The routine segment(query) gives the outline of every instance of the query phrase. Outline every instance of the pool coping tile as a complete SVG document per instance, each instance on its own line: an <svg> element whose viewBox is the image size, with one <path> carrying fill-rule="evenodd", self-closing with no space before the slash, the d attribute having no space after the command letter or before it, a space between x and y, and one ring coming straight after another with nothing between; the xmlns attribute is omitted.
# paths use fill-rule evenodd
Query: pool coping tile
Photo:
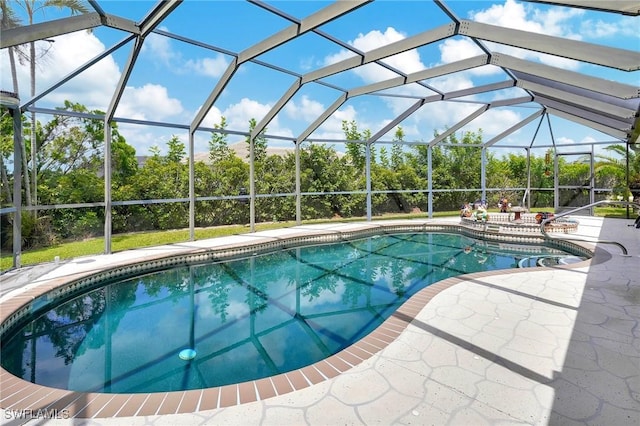
<svg viewBox="0 0 640 426"><path fill-rule="evenodd" d="M250 402L258 401L256 390L255 381L249 381L247 382L243 382L238 384L239 399L239 403L242 404Z"/></svg>
<svg viewBox="0 0 640 426"><path fill-rule="evenodd" d="M276 396L277 394L276 390L272 381L270 378L260 379L255 381L255 384L257 391L259 399L262 400L270 398Z"/></svg>
<svg viewBox="0 0 640 426"><path fill-rule="evenodd" d="M135 394L131 395L126 395L130 397L122 404L121 409L116 412L115 417L129 417L136 416L144 403L148 397L148 394Z"/></svg>
<svg viewBox="0 0 640 426"><path fill-rule="evenodd" d="M145 416L156 415L160 407L166 396L166 392L160 392L158 393L151 393L142 405L137 415Z"/></svg>
<svg viewBox="0 0 640 426"><path fill-rule="evenodd" d="M310 384L300 370L295 370L285 373L285 374L295 390L300 390L310 386Z"/></svg>
<svg viewBox="0 0 640 426"><path fill-rule="evenodd" d="M274 386L275 392L276 390L277 395L281 395L295 391L294 390L293 386L290 382L285 374L280 374L272 377L271 379Z"/></svg>
<svg viewBox="0 0 640 426"><path fill-rule="evenodd" d="M227 385L220 387L220 397L219 406L220 408L232 406L238 404L238 384L233 384L231 385Z"/></svg>
<svg viewBox="0 0 640 426"><path fill-rule="evenodd" d="M125 394L114 394L114 396L109 402L105 404L102 408L97 414L97 416L102 417L114 417L118 412L122 410L123 406L131 399L131 395Z"/></svg>
<svg viewBox="0 0 640 426"><path fill-rule="evenodd" d="M176 413L181 402L184 396L184 391L180 391L178 392L171 392L167 393L166 397L159 408L158 414L162 415L163 414L174 414Z"/></svg>
<svg viewBox="0 0 640 426"><path fill-rule="evenodd" d="M183 397L176 411L176 413L180 414L185 413L192 413L196 411L202 397L203 391L201 390L189 390L184 392Z"/></svg>
<svg viewBox="0 0 640 426"><path fill-rule="evenodd" d="M315 368L315 364L301 368L300 371L305 377L310 384L313 385L317 384L325 380L325 378L318 369Z"/></svg>
<svg viewBox="0 0 640 426"><path fill-rule="evenodd" d="M341 371L336 369L332 364L325 360L315 363L314 367L319 370L322 375L327 379L330 379L339 375Z"/></svg>
<svg viewBox="0 0 640 426"><path fill-rule="evenodd" d="M202 390L202 393L199 402L198 410L204 410L217 409L219 406L219 400L220 396L221 388L218 387L214 388L209 388Z"/></svg>

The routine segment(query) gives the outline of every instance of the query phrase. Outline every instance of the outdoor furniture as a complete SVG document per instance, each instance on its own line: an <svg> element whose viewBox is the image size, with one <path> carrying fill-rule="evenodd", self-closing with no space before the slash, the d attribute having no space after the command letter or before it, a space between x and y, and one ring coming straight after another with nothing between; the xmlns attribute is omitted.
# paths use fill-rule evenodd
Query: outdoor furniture
<svg viewBox="0 0 640 426"><path fill-rule="evenodd" d="M523 221L521 214L527 212L527 209L523 207L517 206L511 208L511 211L515 214L513 222L518 223L522 223Z"/></svg>

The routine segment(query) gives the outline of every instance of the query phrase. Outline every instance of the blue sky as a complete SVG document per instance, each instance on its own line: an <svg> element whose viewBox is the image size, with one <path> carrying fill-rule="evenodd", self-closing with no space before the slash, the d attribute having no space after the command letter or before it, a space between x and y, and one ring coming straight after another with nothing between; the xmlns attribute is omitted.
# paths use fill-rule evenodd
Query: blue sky
<svg viewBox="0 0 640 426"><path fill-rule="evenodd" d="M189 125L231 60L231 56L157 35L147 38L115 116ZM511 0L466 2L448 0L447 4L459 18L520 29L636 51L640 50L640 18ZM288 21L247 2L185 0L161 25L159 29L237 53L291 25ZM365 52L450 22L449 18L431 1L375 1L319 29ZM241 67L207 116L204 125L211 127L225 116L230 130L248 131L249 118L261 119L293 82L294 77L248 62ZM123 39L127 34L111 28L99 28L91 32L84 31L57 37L55 43L38 42L49 52L37 68L37 88L43 90L87 61ZM106 110L131 49L128 44L38 102L37 106L53 108L69 99L93 109ZM348 101L309 138L343 138L341 120L356 120L360 130L369 129L375 133L416 100L365 95ZM428 104L402 123L406 141L428 141L478 108L476 102L522 96L520 89L512 88L473 97L468 103L450 102ZM343 59L353 54L317 35L309 33L256 59L302 74ZM266 129L268 134L296 137L342 93L314 82L304 86ZM468 38L457 36L388 58L384 62L408 73L477 55L482 53ZM640 72L630 73L494 44L486 43L491 50L640 87ZM482 130L487 140L533 113L535 105L492 109L462 130ZM163 148L173 133L186 142L189 135L184 130L120 124L121 132L140 155L146 155L154 144ZM426 81L440 90L447 91L506 80L497 67L487 66ZM324 78L323 82L348 89L387 79L397 75L372 63L363 68ZM553 136L558 144L614 140L610 136L552 116ZM106 12L139 22L156 5L155 1L103 1L99 3ZM328 5L325 1L275 1L269 3L279 10L301 19ZM538 124L536 120L496 145L529 146ZM395 94L431 95L430 90L413 85L386 91ZM21 99L29 99L28 67L19 69ZM2 88L11 88L7 54L2 51ZM551 136L545 121L536 138L535 146L551 144ZM36 22L63 17L67 14L51 10L35 15ZM199 132L196 136L196 151L206 151L209 133ZM291 146L290 142L274 139L269 141L269 146ZM394 134L387 134L382 140L391 140Z"/></svg>

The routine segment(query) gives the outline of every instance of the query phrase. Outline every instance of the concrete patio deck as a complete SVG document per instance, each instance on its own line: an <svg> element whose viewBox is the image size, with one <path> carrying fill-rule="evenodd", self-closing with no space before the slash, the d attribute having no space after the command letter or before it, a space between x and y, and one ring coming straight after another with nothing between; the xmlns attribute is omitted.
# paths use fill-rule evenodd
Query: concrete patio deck
<svg viewBox="0 0 640 426"><path fill-rule="evenodd" d="M297 390L262 399L259 389L254 390L255 401L213 409L202 409L202 404L185 414L176 404L175 414L158 415L159 409L147 415L103 417L97 409L94 418L47 419L45 424L102 425L214 425L302 425L372 424L469 425L520 424L541 425L639 425L640 419L640 230L628 227L632 220L580 217L580 229L569 237L599 238L618 241L626 246L630 256L623 256L617 246L598 244L594 259L572 267L544 268L473 274L437 283L414 315L400 310L389 320L399 328L397 336L363 354L354 350L348 354L356 357L340 372L321 373L321 380L312 380L309 375L302 375L303 385L291 383ZM133 255L148 256L150 251L176 250L175 245L86 258L58 265L45 265L2 276L0 304L8 302L23 292L84 268L96 269ZM2 424L44 424L43 418L20 419L19 403L6 410L6 402L16 390L3 374L0 378L0 399ZM131 401L110 396L116 413ZM303 227L279 232L313 232L313 227ZM279 231L270 231L262 236L276 236ZM185 245L197 246L211 242L198 242ZM347 224L331 224L335 227L354 226ZM258 235L237 237L251 240ZM143 396L140 406L150 397Z"/></svg>

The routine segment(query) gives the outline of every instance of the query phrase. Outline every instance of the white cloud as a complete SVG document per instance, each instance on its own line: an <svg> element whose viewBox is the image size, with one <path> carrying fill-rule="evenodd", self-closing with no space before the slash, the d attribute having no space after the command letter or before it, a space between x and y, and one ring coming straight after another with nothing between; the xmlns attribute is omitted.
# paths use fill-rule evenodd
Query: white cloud
<svg viewBox="0 0 640 426"><path fill-rule="evenodd" d="M445 64L454 62L480 55L484 53L474 42L467 38L454 39L450 38L445 40L438 45L441 55L441 63ZM469 70L475 75L490 75L500 73L501 71L498 67L488 66L481 66Z"/></svg>
<svg viewBox="0 0 640 426"><path fill-rule="evenodd" d="M460 90L471 87L474 85L473 81L468 74L462 73L458 73L454 74L448 75L435 78L429 81L429 84L433 87L443 92L448 92Z"/></svg>
<svg viewBox="0 0 640 426"><path fill-rule="evenodd" d="M467 38L463 38L457 39L449 38L440 43L438 47L441 53L441 63L450 63L465 59L482 54L484 52L473 42Z"/></svg>
<svg viewBox="0 0 640 426"><path fill-rule="evenodd" d="M249 121L253 118L260 122L261 118L264 117L271 108L271 105L266 104L262 104L257 101L247 98L242 98L239 103L233 104L226 108L221 114L226 117L228 124L228 128L238 130L245 131L249 131ZM273 125L274 121L270 124Z"/></svg>
<svg viewBox="0 0 640 426"><path fill-rule="evenodd" d="M169 38L155 33L151 33L146 38L143 44L141 51L142 54L152 57L155 61L160 63L168 68L171 68L172 64L181 58L181 54L173 49ZM162 30L167 30L163 26Z"/></svg>
<svg viewBox="0 0 640 426"><path fill-rule="evenodd" d="M360 34L358 38L353 41L353 45L364 52L405 39L405 35L399 32L394 28L388 27L384 33L377 31L372 31L364 35ZM405 73L412 73L426 68L426 66L422 63L418 52L415 48L383 59L382 61ZM396 73L376 65L375 67L362 67L357 71L365 81L374 82L390 78L397 77Z"/></svg>
<svg viewBox="0 0 640 426"><path fill-rule="evenodd" d="M621 30L617 24L601 21L586 20L582 22L581 27L584 34L591 38L597 38L610 37L618 34Z"/></svg>
<svg viewBox="0 0 640 426"><path fill-rule="evenodd" d="M187 73L191 71L204 76L216 78L221 76L227 68L229 63L227 59L222 55L220 54L212 58L209 57L196 60L188 60L184 65L183 71Z"/></svg>
<svg viewBox="0 0 640 426"><path fill-rule="evenodd" d="M174 43L168 38L162 35L152 33L146 39L142 48L142 53L155 62L161 64L163 68L178 74L190 74L194 73L209 77L220 77L228 67L229 61L223 54L218 53L212 57L206 56L195 59L185 59L182 51L176 49Z"/></svg>
<svg viewBox="0 0 640 426"><path fill-rule="evenodd" d="M267 104L263 104L257 101L247 98L242 98L238 103L229 105L225 110L221 111L221 115L225 117L227 121L229 129L248 132L250 119L255 119L258 124L271 109L273 105ZM265 132L270 135L276 135L289 137L293 137L293 133L289 128L281 127L277 115L268 125ZM231 137L228 139L232 142L243 138Z"/></svg>
<svg viewBox="0 0 640 426"><path fill-rule="evenodd" d="M166 145L172 135L176 135L184 142L188 140L188 136L175 130L162 128L162 129L153 128L148 126L130 124L126 123L119 123L118 127L120 134L126 138L128 144L132 146L136 149L136 155L150 155L150 147L159 147L161 153L166 152Z"/></svg>
<svg viewBox="0 0 640 426"><path fill-rule="evenodd" d="M564 8L554 7L550 8L546 11L516 2L515 0L506 0L503 5L495 4L485 10L470 12L470 19L478 22L543 34L574 38L580 38L579 34L570 31L571 26L567 25L567 21L574 17L583 15L584 11L574 8Z"/></svg>
<svg viewBox="0 0 640 426"><path fill-rule="evenodd" d="M409 141L413 138L430 140L434 129L441 131L454 125L476 110L481 105L449 102L441 102L424 106L401 124ZM435 78L428 81L431 86L443 92L456 91L474 86L473 76L481 74L483 75L494 74L500 70L496 67L486 66L469 71L452 74ZM520 120L518 112L506 109L492 110L472 122L476 128L481 125L486 136L497 134ZM449 63L481 54L481 49L468 39L447 39L439 45L441 56L441 63ZM385 32L373 31L366 34L360 34L351 44L364 52L405 38L401 33L393 28L387 28ZM414 49L385 59L385 62L407 73L415 72L426 68L420 57L418 50ZM377 65L372 65L353 71L367 84L394 77L398 75ZM325 123L313 136L320 137L336 137L344 140L344 134L341 128L341 120L339 111L332 116L333 124ZM415 103L415 99L383 98L392 117L396 117ZM377 123L370 123L370 127L361 121L365 117L357 117L353 108L345 119L349 121L355 118L360 129L370 128L374 133L390 121L388 117L382 119ZM337 54L326 58L325 63L329 64L350 56L345 50ZM417 94L415 88L405 86L394 89L394 93ZM424 89L420 89L419 94L425 96Z"/></svg>
<svg viewBox="0 0 640 426"><path fill-rule="evenodd" d="M484 135L491 137L497 135L523 120L522 119L519 113L511 109L505 108L498 108L494 109L490 109L469 124L475 129L482 129ZM516 131L510 135L515 135L520 131ZM490 139L485 138L485 141Z"/></svg>
<svg viewBox="0 0 640 426"><path fill-rule="evenodd" d="M38 92L47 89L64 77L105 50L104 44L92 34L85 31L79 31L54 38L54 43L49 43L42 41L36 43L38 51L48 50L46 54L41 54L36 67L36 84ZM106 110L111 99L113 91L120 77L120 72L117 65L110 55L66 83L38 102L39 106L57 107L63 105L65 100L71 100L84 105L88 108ZM30 80L28 63L22 66L17 63L17 72L19 83L20 99L25 100L30 99ZM2 87L12 87L8 56L3 50L2 59Z"/></svg>
<svg viewBox="0 0 640 426"><path fill-rule="evenodd" d="M445 102L429 103L416 112L412 117L417 123L418 127L422 129L422 133L429 141L432 137L434 131L426 132L424 128L436 130L442 132L456 124L476 110L481 106L479 105L454 102Z"/></svg>
<svg viewBox="0 0 640 426"><path fill-rule="evenodd" d="M640 40L640 32L638 32L638 19L633 17L623 17L614 23L601 20L588 19L581 22L580 31L586 39L592 39L611 38L620 36L623 37L628 37L630 41L635 41L637 47L639 38Z"/></svg>
<svg viewBox="0 0 640 426"><path fill-rule="evenodd" d="M357 38L348 43L364 53L386 45L396 42L405 38L406 36L389 26L384 32L375 30L365 34L360 33ZM414 49L383 59L384 62L405 73L409 73L424 69L425 65L421 62L417 50ZM385 68L375 64L367 64L352 71L359 76L367 83L372 83L395 77L397 74ZM344 49L337 53L324 58L324 65L327 66L336 63L356 55L350 51Z"/></svg>
<svg viewBox="0 0 640 426"><path fill-rule="evenodd" d="M570 21L574 18L582 16L585 11L574 8L564 8L554 7L544 10L529 6L525 7L522 3L518 3L514 0L506 0L504 4L495 4L487 9L470 13L470 19L478 22L542 34L579 40L582 38L579 33L572 31L573 26ZM534 60L553 66L568 69L576 69L580 66L579 62L551 55L494 43L486 42L490 50L515 56L520 58Z"/></svg>
<svg viewBox="0 0 640 426"><path fill-rule="evenodd" d="M204 127L214 128L216 124L219 125L221 121L221 117L224 115L222 113L217 107L213 106L205 116L202 122L201 126ZM202 108L200 107L198 111Z"/></svg>
<svg viewBox="0 0 640 426"><path fill-rule="evenodd" d="M179 115L184 111L180 100L170 97L165 87L155 84L147 84L142 87L126 87L121 101L116 111L116 116L138 119L148 119L154 121L160 121L170 117Z"/></svg>
<svg viewBox="0 0 640 426"><path fill-rule="evenodd" d="M358 117L355 109L352 105L348 105L339 109L333 114L315 131L314 131L309 139L333 139L344 140L345 138L344 132L342 129L342 122L345 121L350 122L354 120L358 123L359 129L363 130L367 128L365 123L361 122Z"/></svg>
<svg viewBox="0 0 640 426"><path fill-rule="evenodd" d="M326 107L319 102L311 99L307 96L303 95L299 103L292 100L285 106L284 110L289 117L293 119L299 119L304 120L309 123L313 121L325 111Z"/></svg>
<svg viewBox="0 0 640 426"><path fill-rule="evenodd" d="M543 34L564 37L581 41L582 37L579 33L572 31L573 26L568 22L574 18L584 16L585 11L579 8L553 7L545 11L538 9L533 9L534 20L540 23ZM514 2L514 0L507 0L507 2Z"/></svg>

